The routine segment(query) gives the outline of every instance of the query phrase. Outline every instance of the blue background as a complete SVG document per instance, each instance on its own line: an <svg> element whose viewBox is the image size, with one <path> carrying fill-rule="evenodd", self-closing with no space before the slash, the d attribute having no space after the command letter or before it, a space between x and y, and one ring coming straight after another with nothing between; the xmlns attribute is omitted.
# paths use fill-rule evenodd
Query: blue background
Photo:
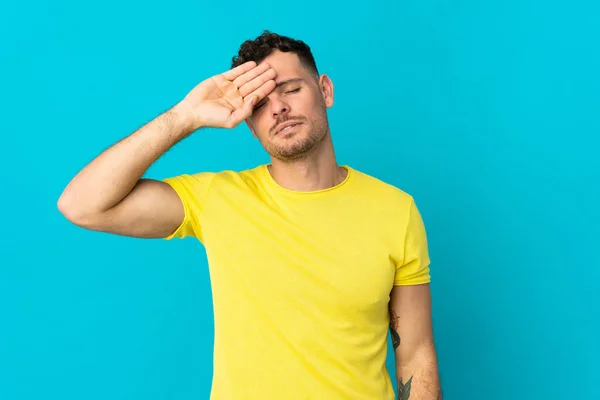
<svg viewBox="0 0 600 400"><path fill-rule="evenodd" d="M599 334L599 162L600 58L597 2L515 0L499 2L457 1L373 1L352 6L334 2L199 2L107 1L100 3L34 0L0 5L2 155L0 159L3 210L0 249L0 400L74 399L207 399L210 391L213 330L210 284L203 247L193 239L180 241L138 240L85 231L66 222L55 206L61 191L76 172L100 152L174 104L204 78L226 70L240 43L268 29L304 40L312 47L321 72L328 73L335 84L336 104L329 114L339 160L396 185L415 196L428 230L432 263L435 331L445 400L555 399L600 399ZM156 178L203 170L244 169L269 160L244 124L232 131L210 130L198 133L173 148L147 172Z"/></svg>

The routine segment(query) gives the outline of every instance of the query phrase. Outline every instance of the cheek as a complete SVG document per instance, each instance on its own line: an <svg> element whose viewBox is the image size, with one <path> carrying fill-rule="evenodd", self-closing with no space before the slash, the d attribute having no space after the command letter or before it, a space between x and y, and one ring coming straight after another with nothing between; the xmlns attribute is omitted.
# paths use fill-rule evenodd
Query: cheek
<svg viewBox="0 0 600 400"><path fill-rule="evenodd" d="M252 127L255 131L260 131L262 123L263 124L264 124L263 120L262 113L261 111L257 111L252 114L248 119Z"/></svg>
<svg viewBox="0 0 600 400"><path fill-rule="evenodd" d="M255 136L259 138L264 138L268 136L268 133L271 127L268 120L262 116L257 116L252 118L251 122L253 127L254 135Z"/></svg>
<svg viewBox="0 0 600 400"><path fill-rule="evenodd" d="M316 116L316 115L320 115L326 107L325 99L323 97L320 92L316 92L310 99L306 100L309 101L311 106L310 109L312 114Z"/></svg>

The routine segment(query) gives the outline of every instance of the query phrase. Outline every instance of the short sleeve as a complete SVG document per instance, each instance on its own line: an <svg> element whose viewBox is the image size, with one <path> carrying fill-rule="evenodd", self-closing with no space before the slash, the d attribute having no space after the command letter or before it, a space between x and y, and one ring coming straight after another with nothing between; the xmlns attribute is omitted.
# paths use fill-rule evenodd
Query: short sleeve
<svg viewBox="0 0 600 400"><path fill-rule="evenodd" d="M394 282L394 285L412 285L430 283L430 271L429 267L430 261L428 249L427 237L423 219L413 199L411 202L404 239L404 255L402 263L397 264Z"/></svg>
<svg viewBox="0 0 600 400"><path fill-rule="evenodd" d="M202 226L202 215L205 209L206 200L212 180L215 175L214 173L204 172L191 175L185 174L164 179L163 181L171 186L175 191L181 200L184 210L184 219L180 226L171 234L164 238L167 240L177 238L194 237L203 243Z"/></svg>

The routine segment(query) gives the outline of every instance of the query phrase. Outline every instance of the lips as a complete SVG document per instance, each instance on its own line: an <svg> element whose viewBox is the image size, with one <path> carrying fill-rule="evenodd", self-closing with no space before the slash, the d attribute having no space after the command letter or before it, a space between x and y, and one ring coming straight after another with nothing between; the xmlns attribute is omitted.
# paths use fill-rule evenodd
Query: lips
<svg viewBox="0 0 600 400"><path fill-rule="evenodd" d="M279 134L282 130L288 127L295 126L295 125L299 125L303 122L295 121L289 121L281 124L276 128L275 135Z"/></svg>

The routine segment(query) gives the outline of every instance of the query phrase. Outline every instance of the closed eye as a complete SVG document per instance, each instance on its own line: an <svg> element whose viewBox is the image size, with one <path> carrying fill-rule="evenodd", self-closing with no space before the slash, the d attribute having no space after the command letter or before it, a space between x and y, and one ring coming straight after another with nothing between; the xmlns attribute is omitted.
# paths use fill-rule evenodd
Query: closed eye
<svg viewBox="0 0 600 400"><path fill-rule="evenodd" d="M290 90L285 92L286 94L291 93L295 93L300 91L301 87L298 87L298 88ZM260 109L266 102L267 101L263 101L263 102L254 107L253 111Z"/></svg>

